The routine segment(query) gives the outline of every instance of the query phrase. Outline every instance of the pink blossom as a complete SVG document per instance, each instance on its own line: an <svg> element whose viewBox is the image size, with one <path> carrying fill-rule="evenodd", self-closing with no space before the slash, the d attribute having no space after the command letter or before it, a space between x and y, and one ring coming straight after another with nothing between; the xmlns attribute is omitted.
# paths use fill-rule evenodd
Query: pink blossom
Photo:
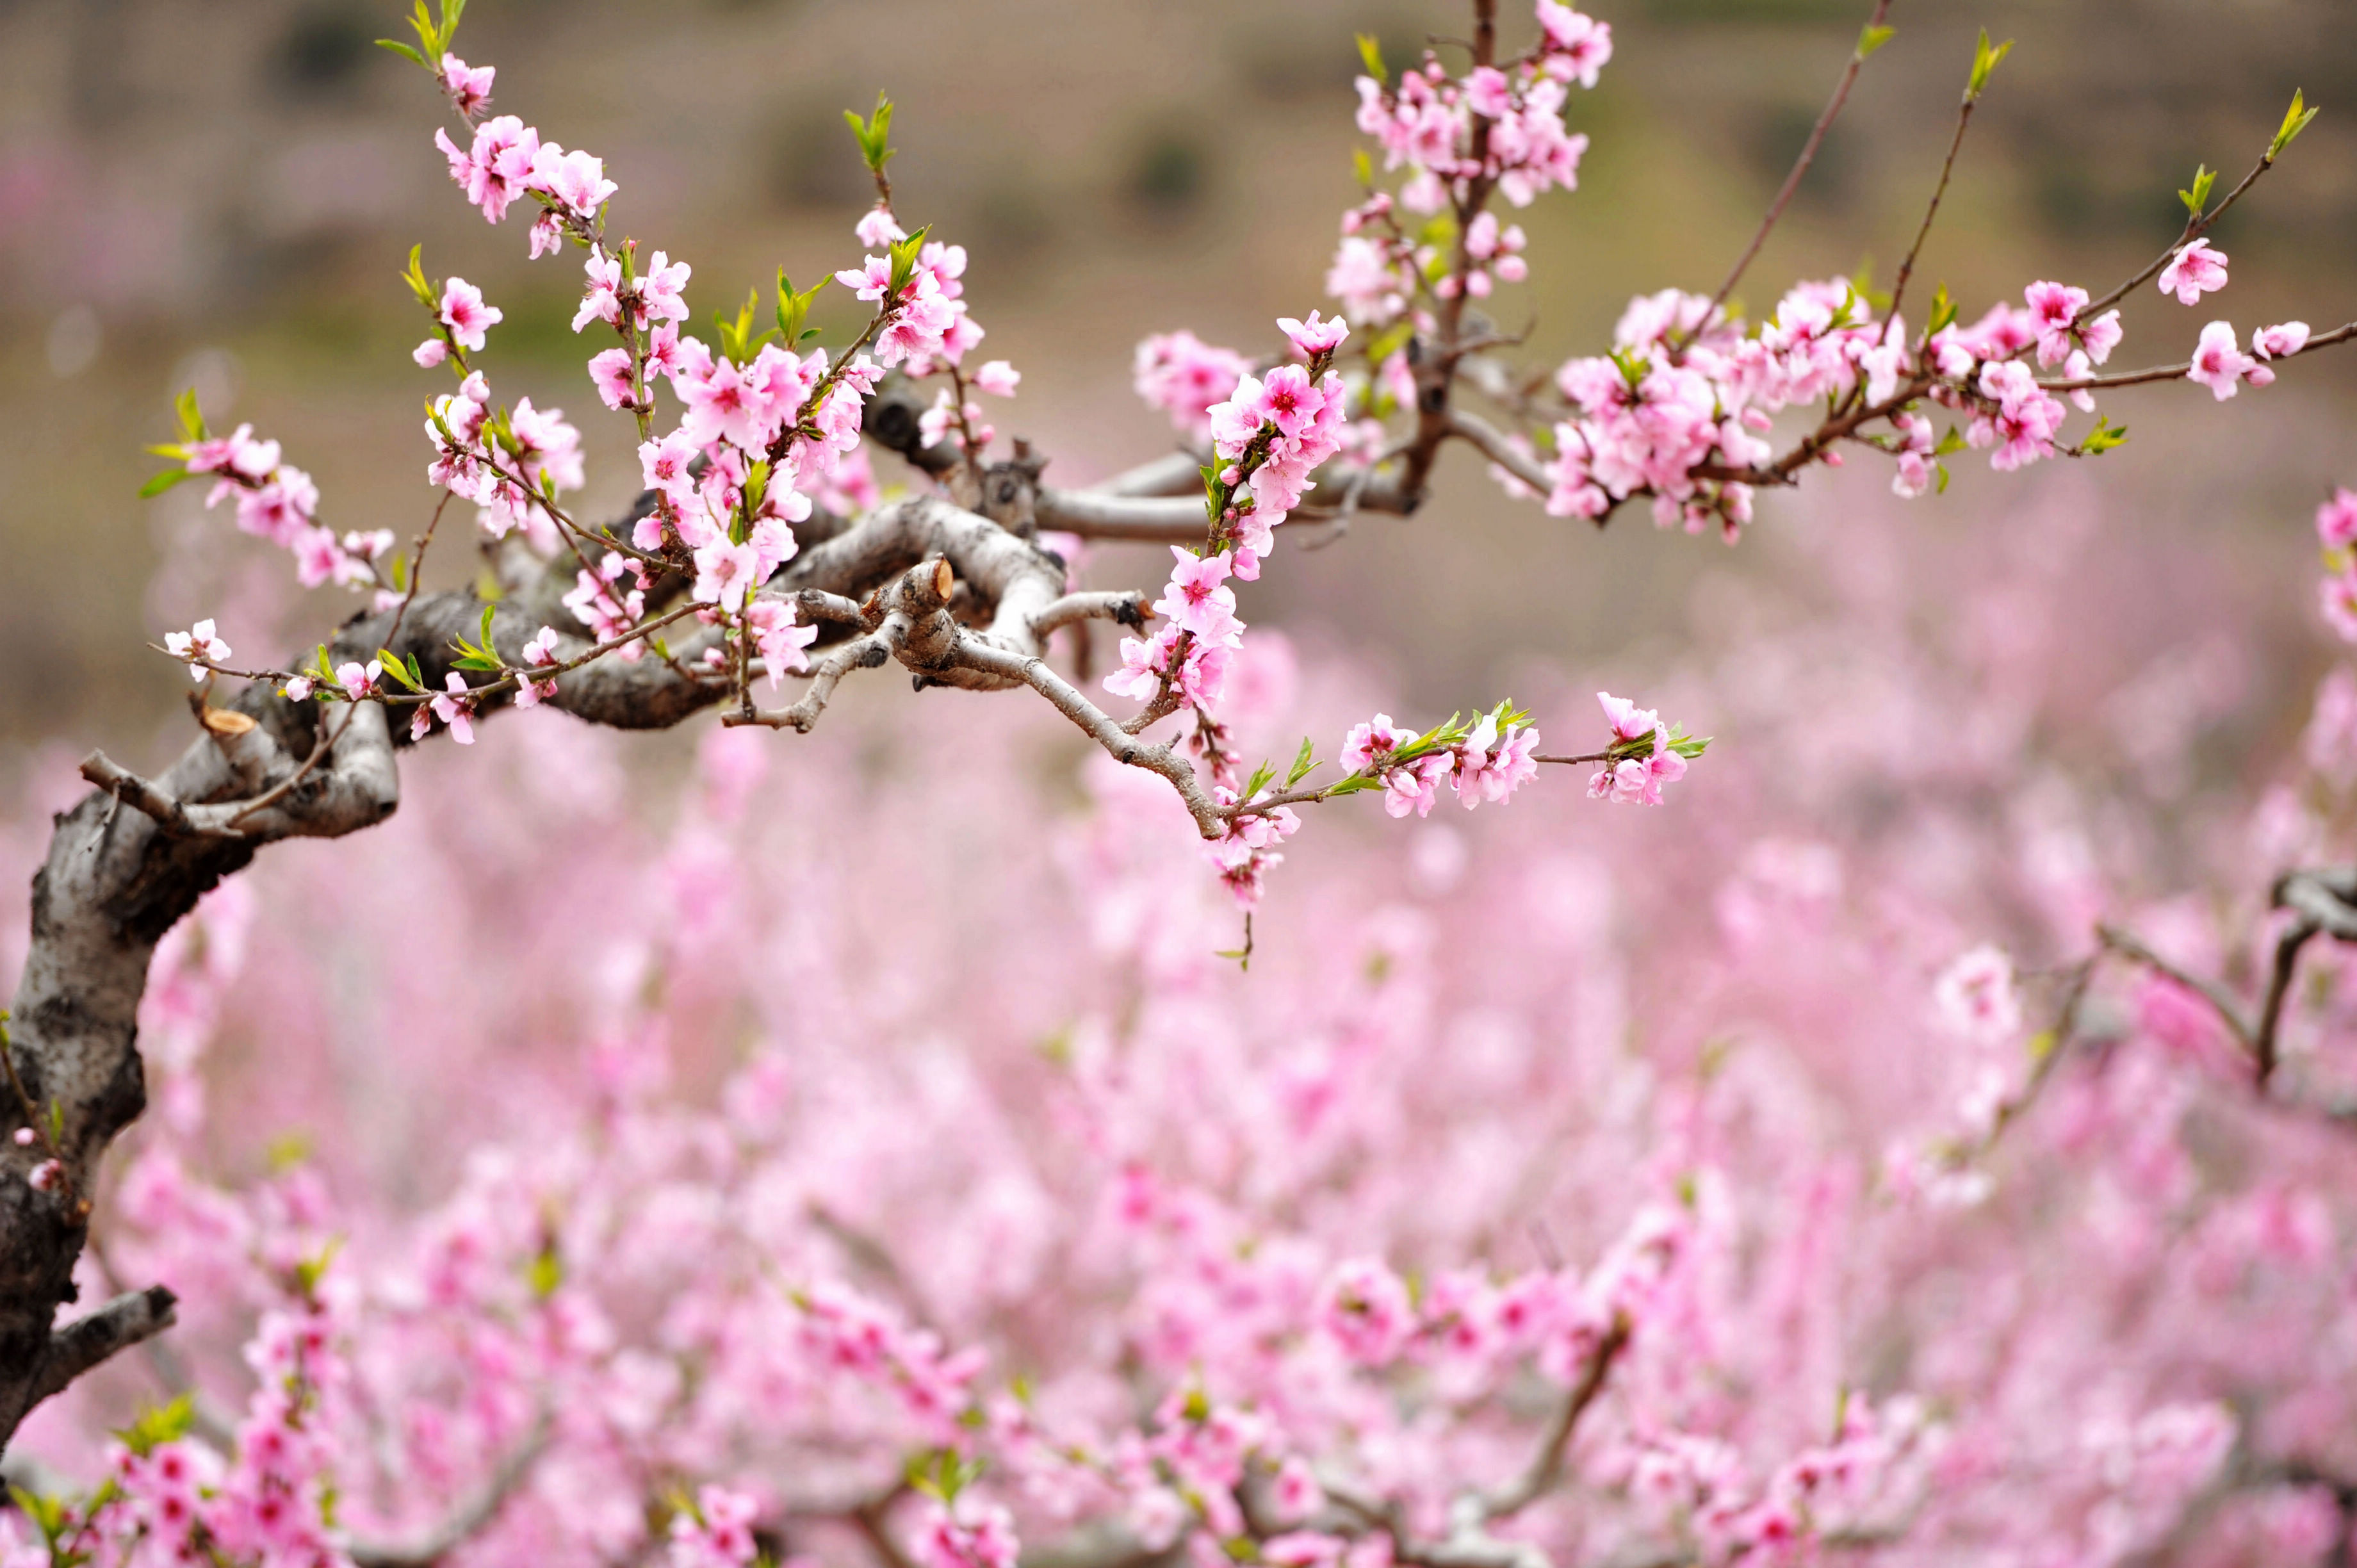
<svg viewBox="0 0 2357 1568"><path fill-rule="evenodd" d="M2218 402L2236 396L2241 381L2259 368L2257 361L2239 351L2235 332L2229 322L2210 322L2202 330L2188 375L2189 379L2210 389Z"/></svg>
<svg viewBox="0 0 2357 1568"><path fill-rule="evenodd" d="M2072 333L2076 319L2091 298L2086 290L2050 282L2036 282L2024 291L2038 332L2038 357L2040 364L2050 366L2061 362L2072 349Z"/></svg>
<svg viewBox="0 0 2357 1568"><path fill-rule="evenodd" d="M2344 571L2329 575L2319 582L2319 605L2322 615L2333 631L2345 641L2357 643L2357 575Z"/></svg>
<svg viewBox="0 0 2357 1568"><path fill-rule="evenodd" d="M889 207L879 201L862 216L855 227L855 236L864 247L879 248L906 239L906 234L897 221Z"/></svg>
<svg viewBox="0 0 2357 1568"><path fill-rule="evenodd" d="M469 202L481 209L488 222L500 222L511 199L524 192L542 148L537 133L512 114L493 117L477 127L470 148L463 152L451 142L445 131L436 131L435 141L447 156L452 179L460 185Z"/></svg>
<svg viewBox="0 0 2357 1568"><path fill-rule="evenodd" d="M1232 570L1232 558L1228 551L1200 558L1180 545L1170 547L1176 563L1162 598L1153 606L1156 613L1201 639L1216 643L1232 641L1242 630L1234 617L1235 598L1233 590L1223 585Z"/></svg>
<svg viewBox="0 0 2357 1568"><path fill-rule="evenodd" d="M356 661L343 663L337 668L336 680L349 699L356 702L375 692L382 669L381 660L371 658L364 667Z"/></svg>
<svg viewBox="0 0 2357 1568"><path fill-rule="evenodd" d="M694 551L694 558L697 572L693 596L699 602L715 605L732 613L741 607L749 593L758 585L758 555L751 543L731 543L725 535Z"/></svg>
<svg viewBox="0 0 2357 1568"><path fill-rule="evenodd" d="M677 504L684 504L694 495L696 479L690 467L701 451L698 444L685 430L678 430L640 445L638 450L641 464L642 482L650 489L660 491Z"/></svg>
<svg viewBox="0 0 2357 1568"><path fill-rule="evenodd" d="M432 369L443 364L447 355L447 345L439 336L424 339L413 351L412 359L420 368Z"/></svg>
<svg viewBox="0 0 2357 1568"><path fill-rule="evenodd" d="M593 220L597 210L618 188L614 182L604 177L601 159L584 151L565 152L556 143L545 143L538 148L532 162L528 186L582 220Z"/></svg>
<svg viewBox="0 0 2357 1568"><path fill-rule="evenodd" d="M448 328L457 346L471 352L484 349L488 328L503 319L503 312L484 303L480 290L454 275L446 281L437 317Z"/></svg>
<svg viewBox="0 0 2357 1568"><path fill-rule="evenodd" d="M469 121L488 103L496 72L493 67L470 68L454 54L447 52L441 56L439 76L445 92L456 112Z"/></svg>
<svg viewBox="0 0 2357 1568"><path fill-rule="evenodd" d="M820 628L814 624L798 623L796 609L791 601L759 597L747 606L745 614L771 689L775 691L783 674L805 672L810 667L805 650L816 638Z"/></svg>
<svg viewBox="0 0 2357 1568"><path fill-rule="evenodd" d="M651 322L676 323L688 320L689 313L683 295L684 289L692 275L692 268L684 262L672 263L664 251L656 250L640 274L637 285L640 327Z"/></svg>
<svg viewBox="0 0 2357 1568"><path fill-rule="evenodd" d="M1305 358L1311 359L1332 352L1347 338L1350 329L1347 320L1338 316L1320 322L1318 310L1312 309L1306 320L1288 317L1278 318L1277 326Z"/></svg>
<svg viewBox="0 0 2357 1568"><path fill-rule="evenodd" d="M666 1561L669 1568L745 1568L755 1561L759 1551L752 1527L759 1509L748 1495L707 1484L698 1488L694 1509L675 1514L671 1522Z"/></svg>
<svg viewBox="0 0 2357 1568"><path fill-rule="evenodd" d="M2095 365L2104 365L2125 334L2115 307L2083 322L2078 329L2079 339Z"/></svg>
<svg viewBox="0 0 2357 1568"><path fill-rule="evenodd" d="M592 382L607 408L619 410L634 404L635 393L632 381L634 369L632 357L628 349L619 347L604 350L590 359L587 366Z"/></svg>
<svg viewBox="0 0 2357 1568"><path fill-rule="evenodd" d="M2004 1041L2019 1034L2023 1020L2011 961L2000 949L1984 944L1963 954L1943 971L1933 986L1935 1001L1942 1019L1961 1036L1984 1042Z"/></svg>
<svg viewBox="0 0 2357 1568"><path fill-rule="evenodd" d="M1209 411L1228 399L1251 367L1248 360L1232 350L1203 343L1190 332L1181 331L1147 338L1136 346L1133 381L1141 399L1168 413L1178 427L1200 438L1209 435Z"/></svg>
<svg viewBox="0 0 2357 1568"><path fill-rule="evenodd" d="M2330 498L2318 509L2315 519L2318 536L2322 546L2329 551L2347 550L2357 545L2357 491L2337 487Z"/></svg>
<svg viewBox="0 0 2357 1568"><path fill-rule="evenodd" d="M190 661L189 673L192 680L201 682L209 672L198 661L223 664L232 656L231 647L216 635L216 623L210 618L195 622L190 631L167 633L164 639L167 650L174 657Z"/></svg>
<svg viewBox="0 0 2357 1568"><path fill-rule="evenodd" d="M594 247L584 262L587 285L571 328L577 334L592 320L601 320L619 326L621 320L622 268L619 260Z"/></svg>
<svg viewBox="0 0 2357 1568"><path fill-rule="evenodd" d="M1415 1324L1405 1286L1395 1273L1377 1260L1354 1260L1336 1269L1320 1294L1316 1318L1320 1327L1350 1359L1363 1365L1379 1366L1393 1360L1404 1348Z"/></svg>
<svg viewBox="0 0 2357 1568"><path fill-rule="evenodd" d="M985 362L976 371L973 379L974 385L982 391L996 396L1009 398L1015 396L1022 375L1005 360L994 360Z"/></svg>
<svg viewBox="0 0 2357 1568"><path fill-rule="evenodd" d="M1596 85L1601 67L1609 61L1612 53L1611 27L1584 15L1558 0L1537 0L1537 13L1551 60L1561 60L1571 75L1587 89Z"/></svg>
<svg viewBox="0 0 2357 1568"><path fill-rule="evenodd" d="M923 1498L920 1509L920 1522L912 1554L919 1568L1015 1568L1019 1550L1011 1515L1006 1509L962 1497L956 1504L947 1506L932 1498Z"/></svg>
<svg viewBox="0 0 2357 1568"><path fill-rule="evenodd" d="M2207 240L2196 240L2177 252L2158 275L2158 286L2163 294L2174 294L2183 306L2194 306L2203 293L2222 289L2228 282L2228 255L2214 250Z"/></svg>
<svg viewBox="0 0 2357 1568"><path fill-rule="evenodd" d="M1607 693L1598 692L1598 699L1614 736L1620 740L1638 740L1652 735L1660 727L1658 711L1638 709L1632 700L1615 697Z"/></svg>
<svg viewBox="0 0 2357 1568"><path fill-rule="evenodd" d="M1540 737L1534 727L1511 724L1501 733L1495 714L1486 714L1458 748L1454 787L1460 803L1469 810L1483 802L1505 803L1516 788L1537 775L1539 765L1532 755Z"/></svg>
<svg viewBox="0 0 2357 1568"><path fill-rule="evenodd" d="M2306 322L2294 320L2262 328L2252 338L2252 350L2259 359L2271 360L2297 355L2306 346L2311 331Z"/></svg>
<svg viewBox="0 0 2357 1568"><path fill-rule="evenodd" d="M1416 738L1415 733L1395 729L1388 714L1379 713L1369 722L1353 726L1345 737L1340 766L1351 772L1381 773L1390 754Z"/></svg>
<svg viewBox="0 0 2357 1568"><path fill-rule="evenodd" d="M465 678L456 671L447 674L444 693L435 694L429 699L433 714L444 723L459 745L471 745L474 738L471 723L472 705ZM421 705L413 732L422 732L425 711Z"/></svg>

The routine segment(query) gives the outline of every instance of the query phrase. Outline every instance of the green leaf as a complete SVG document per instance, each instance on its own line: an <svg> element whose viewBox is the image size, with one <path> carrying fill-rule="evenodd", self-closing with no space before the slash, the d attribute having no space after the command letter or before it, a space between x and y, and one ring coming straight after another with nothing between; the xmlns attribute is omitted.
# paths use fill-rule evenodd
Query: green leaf
<svg viewBox="0 0 2357 1568"><path fill-rule="evenodd" d="M830 281L830 274L824 274L809 290L795 292L784 269L780 266L777 274L778 303L776 308L778 329L788 347L793 347L817 332L815 328L805 329L804 325L813 299Z"/></svg>
<svg viewBox="0 0 2357 1568"><path fill-rule="evenodd" d="M1353 150L1353 171L1357 183L1363 188L1371 188L1373 182L1373 171L1371 157L1362 146Z"/></svg>
<svg viewBox="0 0 2357 1568"><path fill-rule="evenodd" d="M1360 56L1366 71L1380 83L1389 84L1388 70L1383 59L1379 39L1372 34L1360 33L1355 36Z"/></svg>
<svg viewBox="0 0 2357 1568"><path fill-rule="evenodd" d="M1857 49L1857 58L1861 60L1868 59L1894 37L1896 29L1891 27L1868 25L1862 29Z"/></svg>
<svg viewBox="0 0 2357 1568"><path fill-rule="evenodd" d="M565 1282L565 1271L561 1256L553 1241L543 1246L527 1265L527 1282L536 1300L546 1302Z"/></svg>
<svg viewBox="0 0 2357 1568"><path fill-rule="evenodd" d="M389 50L402 56L428 70L432 69L424 56L415 48L393 39L380 38L374 40L376 47Z"/></svg>
<svg viewBox="0 0 2357 1568"><path fill-rule="evenodd" d="M1971 75L1964 100L1969 103L1976 101L1985 90L1990 76L2014 48L2014 40L2009 39L1993 48L1985 27L1980 32Z"/></svg>
<svg viewBox="0 0 2357 1568"><path fill-rule="evenodd" d="M129 1427L116 1430L115 1434L133 1453L145 1459L157 1447L185 1436L193 1424L193 1396L184 1392L166 1405L145 1409Z"/></svg>
<svg viewBox="0 0 2357 1568"><path fill-rule="evenodd" d="M888 302L912 275L919 253L929 232L930 225L909 234L904 240L891 243L888 250L891 265Z"/></svg>
<svg viewBox="0 0 2357 1568"><path fill-rule="evenodd" d="M1943 281L1936 288L1927 331L1935 336L1957 320L1958 308Z"/></svg>
<svg viewBox="0 0 2357 1568"><path fill-rule="evenodd" d="M1240 796L1240 800L1249 801L1258 795L1275 776L1275 768L1272 762L1265 760L1249 778Z"/></svg>
<svg viewBox="0 0 2357 1568"><path fill-rule="evenodd" d="M1951 483L1951 474L1944 463L1934 463L1937 477L1935 494L1943 495Z"/></svg>
<svg viewBox="0 0 2357 1568"><path fill-rule="evenodd" d="M296 1276L302 1292L307 1296L313 1293L342 1245L342 1237L332 1237L316 1256L299 1261L296 1266Z"/></svg>
<svg viewBox="0 0 2357 1568"><path fill-rule="evenodd" d="M413 245L406 268L401 275L420 303L438 317L439 304L435 289L422 272L422 245Z"/></svg>
<svg viewBox="0 0 2357 1568"><path fill-rule="evenodd" d="M2319 109L2305 107L2303 94L2297 91L2280 127L2272 143L2266 158L2270 161L2287 148L2316 116Z"/></svg>
<svg viewBox="0 0 2357 1568"><path fill-rule="evenodd" d="M893 153L888 145L889 131L893 110L892 102L879 91L875 112L865 120L854 111L845 110L844 116L860 147L864 160L872 173L880 174Z"/></svg>
<svg viewBox="0 0 2357 1568"><path fill-rule="evenodd" d="M506 666L495 657L476 651L469 651L452 660L452 667L456 669L488 672L496 674L504 672Z"/></svg>
<svg viewBox="0 0 2357 1568"><path fill-rule="evenodd" d="M185 469L167 469L153 476L140 488L139 498L143 499L156 497L194 476Z"/></svg>
<svg viewBox="0 0 2357 1568"><path fill-rule="evenodd" d="M2089 456L2099 456L2124 445L2127 438L2127 429L2125 425L2113 426L2106 416L2099 417L2098 424L2085 438L2080 446L2083 453Z"/></svg>
<svg viewBox="0 0 2357 1568"><path fill-rule="evenodd" d="M377 658L382 671L414 691L422 692L424 688L422 679L414 675L402 658L390 650L380 649Z"/></svg>
<svg viewBox="0 0 2357 1568"><path fill-rule="evenodd" d="M1965 449L1968 444L1964 435L1957 427L1952 424L1943 434L1932 454L1936 457L1943 457Z"/></svg>
<svg viewBox="0 0 2357 1568"><path fill-rule="evenodd" d="M49 1101L48 1115L48 1131L53 1144L62 1144L64 1136L64 1114L61 1101L53 1099Z"/></svg>
<svg viewBox="0 0 2357 1568"><path fill-rule="evenodd" d="M180 425L191 442L207 438L209 433L199 409L195 390L192 386L184 391L175 401L175 408Z"/></svg>
<svg viewBox="0 0 2357 1568"><path fill-rule="evenodd" d="M2210 170L2204 166L2198 166L2190 189L2180 189L2178 194L2190 214L2197 218L2202 214L2216 178L2216 172Z"/></svg>
<svg viewBox="0 0 2357 1568"><path fill-rule="evenodd" d="M1314 744L1312 738L1305 737L1286 778L1286 788L1291 789L1318 766L1314 759Z"/></svg>

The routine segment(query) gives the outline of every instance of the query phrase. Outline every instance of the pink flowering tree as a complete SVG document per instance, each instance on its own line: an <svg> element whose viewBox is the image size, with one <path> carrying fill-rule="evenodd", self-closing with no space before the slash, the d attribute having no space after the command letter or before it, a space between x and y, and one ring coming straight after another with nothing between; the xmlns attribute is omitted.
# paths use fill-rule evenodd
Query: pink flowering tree
<svg viewBox="0 0 2357 1568"><path fill-rule="evenodd" d="M630 516L579 516L580 435L563 412L492 389L502 316L474 285L408 263L424 324L425 521L414 538L339 532L278 443L215 429L190 395L150 494L190 478L356 613L307 654L244 661L211 619L167 637L193 680L197 739L154 778L92 753L46 846L9 1027L0 1159L0 1433L137 1347L166 1390L71 1473L25 1470L0 1563L744 1563L864 1554L888 1568L1524 1568L1561 1561L2314 1561L2347 1550L2356 1462L2333 1036L2357 872L2308 869L2337 845L2330 811L2278 826L2286 874L2223 935L2181 910L2104 924L2083 884L2049 865L1953 918L2017 899L2037 909L2054 964L2036 970L1945 929L1837 920L1838 856L1764 840L1711 899L1733 956L1687 975L1675 1025L1700 1040L1714 1008L1816 1027L1814 1048L1853 1066L1922 1023L1947 1043L1936 1071L1859 1073L1846 1104L1807 1104L1803 1056L1667 1083L1616 1044L1626 963L1565 897L1455 913L1477 939L1437 956L1429 930L1392 918L1290 973L1219 974L1309 809L1378 795L1390 817L1500 804L1573 767L1590 798L1656 806L1708 743L1634 699L1561 694L1546 724L1586 738L1543 752L1535 714L1512 700L1405 724L1386 712L1252 762L1250 637L1232 585L1283 568L1278 530L1322 541L1362 513L1418 511L1443 455L1468 447L1510 493L1599 526L1634 501L1660 526L1735 542L1762 493L1855 456L1900 497L1944 489L1948 461L2096 459L2126 438L2099 397L2192 381L2221 401L2356 334L2204 324L2183 361L2117 370L2119 304L2156 285L2185 306L2228 287L2228 258L2207 239L2315 112L2298 99L2222 199L2193 179L2181 235L2097 295L2048 279L1967 320L1943 286L1909 325L1915 266L1979 100L2006 54L1983 37L1930 200L1889 279L1803 281L1760 320L1733 299L1854 84L1892 33L1879 0L1791 178L1709 295L1656 293L1630 305L1604 353L1535 369L1491 313L1538 264L1513 214L1576 187L1577 95L1598 80L1610 29L1556 0L1504 17L1474 0L1469 38L1388 63L1371 42L1356 123L1370 142L1324 288L1261 344L1227 349L1185 331L1138 347L1135 390L1170 415L1175 450L1086 490L1045 482L1050 446L999 445L1020 371L982 356L963 248L895 209L890 105L848 116L877 196L844 261L694 335L689 263L639 243L596 155L493 111L494 71L454 53L460 0L418 9L413 47L454 122L433 135L463 199L584 268L575 328L590 392L635 430L644 492ZM585 1056L497 1069L533 1125L482 1146L431 1210L340 1197L301 1151L242 1185L208 1172L200 1067L244 985L253 897L224 882L287 837L340 838L383 823L400 803L403 751L504 711L542 708L622 730L717 712L677 843L632 844L621 809L532 800L530 779L468 787L518 844L555 820L613 854L533 864L529 884L620 916L601 961L555 933L402 933L391 985L438 1023L405 1085L423 1086L484 1039L464 1005L470 937L584 999ZM965 1060L875 1052L857 930L814 922L748 874L778 848L746 793L770 764L759 731L811 734L848 681L897 665L918 687L1007 693L999 713L1049 714L1092 746L1102 819L1057 841L1087 929L1064 930L1036 865L990 884L1092 958L1043 969L978 909L979 951L916 983L936 1016L961 985L1008 1001ZM691 1035L780 1004L756 972L776 962L803 1010L791 1049L702 1063L707 1102L665 1097ZM1437 1072L1441 994L1469 990L1488 1015L1580 1019L1574 1050L1505 1026L1458 1031L1469 1064ZM2319 513L2326 616L2357 637L2357 499ZM905 811L939 813L953 774L1009 777L1002 730L942 720L942 775ZM1097 539L1167 544L1160 590L1079 585L1072 564ZM381 874L474 908L465 845L411 854ZM2357 688L2328 688L2309 768L2345 789ZM469 531L492 567L482 591L425 592L427 556ZM1872 953L1944 947L1921 997L1886 983ZM1789 757L1843 744L1813 714L1760 714ZM2043 1235L2076 1202L2104 1268L2055 1277L2069 1238ZM866 306L864 326L829 344L810 312L828 286ZM2057 1382L2104 1374L2057 1436ZM542 719L529 744L550 774L570 766ZM863 847L912 886L909 843Z"/></svg>

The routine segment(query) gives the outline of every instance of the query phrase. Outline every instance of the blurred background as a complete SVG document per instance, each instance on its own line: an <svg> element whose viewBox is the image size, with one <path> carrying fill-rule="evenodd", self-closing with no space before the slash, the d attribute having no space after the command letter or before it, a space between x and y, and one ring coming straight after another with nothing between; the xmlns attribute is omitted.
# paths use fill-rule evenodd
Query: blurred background
<svg viewBox="0 0 2357 1568"><path fill-rule="evenodd" d="M200 510L200 486L136 500L176 391L193 384L217 427L249 420L317 478L332 526L414 532L430 510L418 403L445 383L407 360L422 321L395 274L419 242L429 275L464 274L507 312L487 362L500 392L565 407L587 435L594 517L636 489L632 431L596 405L568 321L580 288L574 261L526 264L521 222L488 229L448 184L430 134L447 118L422 72L370 45L401 26L388 0L0 0L0 788L48 743L152 763L178 749L183 678L145 643L209 612L241 652L271 657L348 613L341 595L291 599L284 558ZM839 111L893 95L899 213L971 248L968 295L988 343L1026 374L1000 430L1033 438L1071 484L1168 450L1168 426L1127 392L1135 340L1179 325L1257 353L1275 343L1269 318L1312 306L1350 189L1354 29L1378 33L1394 62L1465 25L1460 7L1392 0L997 0L980 5L939 0L475 0L458 52L498 68L497 106L605 157L623 231L693 262L698 320L786 268L799 281L856 260L849 228L869 195ZM1742 548L1657 533L1633 508L1602 533L1507 500L1458 450L1437 502L1411 521L1371 517L1334 549L1287 553L1246 596L1246 618L1372 666L1407 714L1488 702L1537 668L1617 689L1668 664L1732 602L1715 584L1772 575L1804 607L1823 554L1792 544L1822 510L1888 511L1890 530L1963 532L1996 510L2049 507L2098 531L2069 569L2131 600L2156 554L2175 560L2123 639L2089 651L2088 702L2134 702L2138 673L2177 659L2159 706L2197 690L2235 715L2209 744L2225 768L2295 725L2326 651L2314 624L2308 514L2328 483L2357 480L2349 431L2357 356L2324 355L2222 409L2184 386L2119 396L2107 410L2134 437L2100 465L1996 477L1968 454L1945 500L1896 504L1882 473L1818 476L1804 497L1770 496ZM2288 158L2214 234L2235 265L2232 290L2189 312L2146 288L2129 306L2129 363L2183 359L2203 320L2340 322L2357 314L2357 7L2331 0L1900 0L1896 27L1741 296L1761 309L1791 281L1877 264L1886 285L1935 177L1977 27L2019 42L1981 111L1920 276L1950 284L1970 317L2038 276L2104 289L2142 266L2182 221L2174 191L2205 161L2233 183L2265 145L2295 87L2325 112ZM1527 210L1534 279L1498 302L1541 364L1598 348L1633 292L1715 286L1803 141L1868 8L1863 0L1599 0L1617 54L1570 118L1594 138L1580 188ZM1107 548L1090 566L1108 585L1158 579L1148 555ZM2179 647L2192 618L2245 628L2230 648ZM849 301L830 289L820 321L840 332Z"/></svg>

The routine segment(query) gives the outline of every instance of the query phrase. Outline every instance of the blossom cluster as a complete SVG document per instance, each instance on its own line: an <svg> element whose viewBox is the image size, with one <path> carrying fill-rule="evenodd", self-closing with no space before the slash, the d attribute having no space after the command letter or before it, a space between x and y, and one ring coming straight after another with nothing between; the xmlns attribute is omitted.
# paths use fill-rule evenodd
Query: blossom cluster
<svg viewBox="0 0 2357 1568"><path fill-rule="evenodd" d="M1537 730L1509 703L1502 703L1469 725L1455 718L1426 735L1395 727L1384 713L1352 727L1345 736L1340 762L1362 787L1382 789L1386 813L1394 818L1428 816L1444 783L1453 789L1458 802L1469 811L1485 802L1505 803L1518 787L1537 775L1539 766L1534 756L1540 738Z"/></svg>
<svg viewBox="0 0 2357 1568"><path fill-rule="evenodd" d="M284 462L279 441L255 438L251 424L241 424L227 436L212 436L206 429L191 398L183 400L180 412L188 439L181 443L154 447L156 454L179 460L184 467L163 474L147 488L150 494L180 478L210 475L214 478L204 503L209 510L225 499L232 499L239 530L285 549L293 555L298 580L307 588L332 582L353 588L377 588L382 595L389 586L378 564L393 548L391 531L349 532L340 536L317 521L319 490L307 471Z"/></svg>

